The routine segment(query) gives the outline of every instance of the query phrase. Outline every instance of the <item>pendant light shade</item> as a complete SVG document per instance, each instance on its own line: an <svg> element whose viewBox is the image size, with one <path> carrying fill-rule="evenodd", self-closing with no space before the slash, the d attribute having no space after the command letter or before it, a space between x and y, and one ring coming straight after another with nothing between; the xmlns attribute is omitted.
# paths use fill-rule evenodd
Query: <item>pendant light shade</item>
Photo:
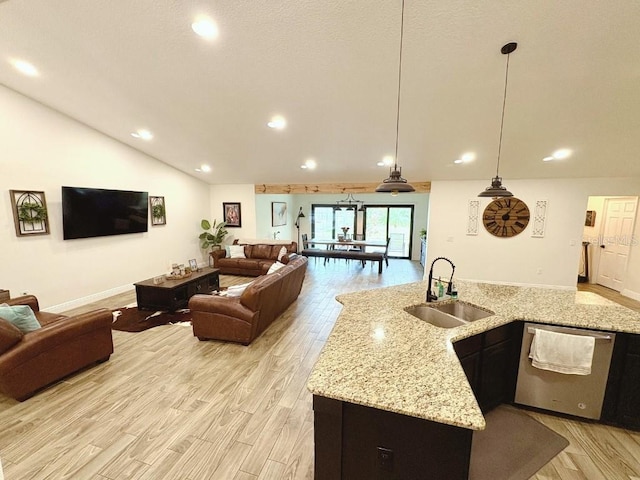
<svg viewBox="0 0 640 480"><path fill-rule="evenodd" d="M395 156L394 161L394 166L390 170L389 177L378 186L375 191L382 193L391 193L393 196L400 192L415 192L414 187L410 184L401 175L401 168L397 166L398 150L399 128L400 102L401 74L402 70L403 25L404 23L404 0L402 0L400 41L399 62L398 77L397 104L396 127Z"/></svg>
<svg viewBox="0 0 640 480"><path fill-rule="evenodd" d="M509 59L509 55L517 49L517 42L511 42L501 47L501 53L507 55L503 100L500 130L496 172L496 176L492 178L491 185L478 195L478 197L489 197L493 198L506 197L511 197L514 195L502 185L502 179L499 175L499 168L504 121L504 117L506 102L508 77Z"/></svg>

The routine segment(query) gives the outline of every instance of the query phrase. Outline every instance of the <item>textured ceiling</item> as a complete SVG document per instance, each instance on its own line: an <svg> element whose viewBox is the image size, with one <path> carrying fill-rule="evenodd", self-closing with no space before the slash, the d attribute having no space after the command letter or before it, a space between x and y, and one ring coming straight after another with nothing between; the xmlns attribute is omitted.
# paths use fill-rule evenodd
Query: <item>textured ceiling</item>
<svg viewBox="0 0 640 480"><path fill-rule="evenodd" d="M222 0L215 2L152 0L10 0L0 3L0 83L57 110L101 132L210 183L312 183L381 181L389 173L375 163L394 152L401 0ZM398 159L407 180L488 179L495 174L506 59L499 47L516 40L520 47L511 55L500 172L507 184L509 178L640 176L640 2L633 0L588 1L576 0L550 1L406 0ZM214 18L220 29L219 39L210 43L195 35L189 27L198 13ZM20 57L35 64L42 75L33 79L19 74L7 60ZM573 156L559 163L540 160L562 146L575 150ZM275 114L285 115L289 126L283 131L270 130L265 124ZM150 143L132 137L130 132L145 127L156 135ZM468 165L454 165L452 161L471 150L478 158ZM319 164L313 172L299 167L310 156ZM212 166L210 174L195 173L194 169L204 162Z"/></svg>

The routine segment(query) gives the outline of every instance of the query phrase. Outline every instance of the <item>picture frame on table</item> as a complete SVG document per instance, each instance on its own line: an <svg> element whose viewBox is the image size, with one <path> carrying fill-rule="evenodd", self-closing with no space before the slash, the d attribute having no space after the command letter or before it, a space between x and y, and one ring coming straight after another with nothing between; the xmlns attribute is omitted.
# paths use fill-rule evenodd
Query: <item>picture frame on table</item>
<svg viewBox="0 0 640 480"><path fill-rule="evenodd" d="M189 265L192 272L194 272L198 271L198 267L196 259L195 258L189 260Z"/></svg>
<svg viewBox="0 0 640 480"><path fill-rule="evenodd" d="M241 227L241 203L237 202L223 202L223 217L227 228L228 227Z"/></svg>
<svg viewBox="0 0 640 480"><path fill-rule="evenodd" d="M272 202L272 226L274 227L287 225L287 202Z"/></svg>

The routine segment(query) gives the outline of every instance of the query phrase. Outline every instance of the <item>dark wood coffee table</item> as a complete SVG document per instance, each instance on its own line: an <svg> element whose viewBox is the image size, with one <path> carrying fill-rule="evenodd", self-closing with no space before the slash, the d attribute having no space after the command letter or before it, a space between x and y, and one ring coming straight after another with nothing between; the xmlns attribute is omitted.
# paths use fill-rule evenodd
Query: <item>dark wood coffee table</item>
<svg viewBox="0 0 640 480"><path fill-rule="evenodd" d="M183 308L187 308L188 300L194 295L199 293L208 294L215 290L219 290L219 268L204 267L200 271L192 272L191 276L183 279L175 280L166 279L162 284L154 284L154 278L135 283L137 303L138 309L145 310L160 310L173 311Z"/></svg>

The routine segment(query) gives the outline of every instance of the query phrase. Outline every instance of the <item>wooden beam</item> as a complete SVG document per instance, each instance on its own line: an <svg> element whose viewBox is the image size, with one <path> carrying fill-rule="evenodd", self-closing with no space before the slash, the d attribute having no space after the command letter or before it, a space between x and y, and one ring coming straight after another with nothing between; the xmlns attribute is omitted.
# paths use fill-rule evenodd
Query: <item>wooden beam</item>
<svg viewBox="0 0 640 480"><path fill-rule="evenodd" d="M375 190L379 183L333 183L329 184L255 184L255 194L335 194L358 193L375 193ZM410 182L415 189L416 193L430 193L431 182Z"/></svg>

